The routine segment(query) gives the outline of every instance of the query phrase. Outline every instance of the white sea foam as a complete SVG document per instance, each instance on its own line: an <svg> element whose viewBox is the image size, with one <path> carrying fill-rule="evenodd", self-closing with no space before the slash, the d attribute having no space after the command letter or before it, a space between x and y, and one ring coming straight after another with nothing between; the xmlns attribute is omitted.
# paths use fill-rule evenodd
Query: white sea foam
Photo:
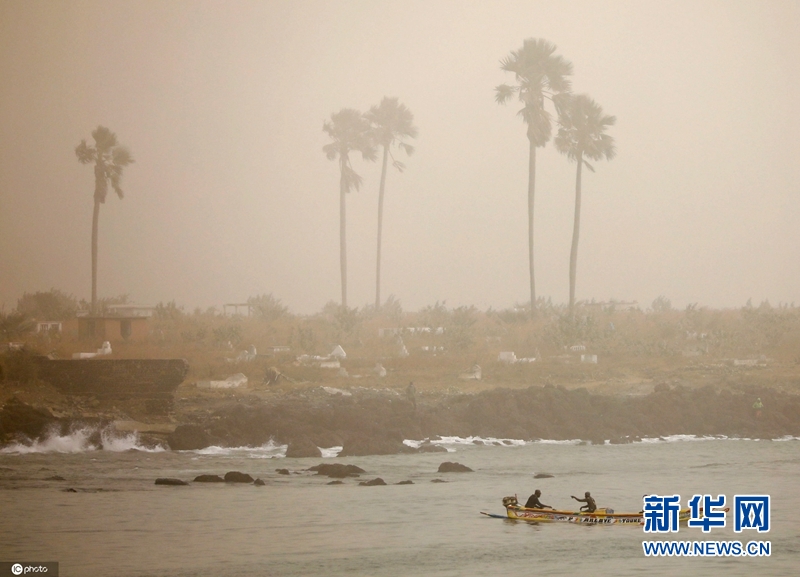
<svg viewBox="0 0 800 577"><path fill-rule="evenodd" d="M193 452L199 455L208 456L222 456L245 457L258 459L281 458L285 457L286 451L289 445L283 445L277 444L271 439L265 444L258 447L240 446L242 447L229 447L211 446L203 449L183 452Z"/></svg>
<svg viewBox="0 0 800 577"><path fill-rule="evenodd" d="M404 440L403 443L408 446L414 448L418 448L426 442L435 445L444 447L449 452L455 452L455 448L451 445L472 445L481 444L489 446L524 446L527 441L515 439L505 439L490 437L485 438L476 436L463 437L451 436L444 436L436 439L413 440L409 439Z"/></svg>
<svg viewBox="0 0 800 577"><path fill-rule="evenodd" d="M696 435L672 435L668 436L653 438L643 438L638 441L634 441L634 443L663 443L686 442L715 441L724 440L751 440L750 438L730 437L723 435L697 436Z"/></svg>
<svg viewBox="0 0 800 577"><path fill-rule="evenodd" d="M343 447L341 446L333 446L335 447L326 448L318 447L321 453L321 457L326 458L330 458L337 457L340 452L342 451Z"/></svg>
<svg viewBox="0 0 800 577"><path fill-rule="evenodd" d="M0 453L5 454L62 453L80 453L89 451L102 450L114 452L122 452L132 450L148 452L161 452L166 450L161 446L149 447L142 444L138 432L120 433L108 427L102 428L88 426L75 429L66 435L62 435L55 431L51 431L39 440L24 442L13 443L1 449ZM98 442L97 433L99 433L99 445Z"/></svg>
<svg viewBox="0 0 800 577"><path fill-rule="evenodd" d="M407 439L402 442L411 448L418 448L427 442L434 445L442 446L450 452L456 452L455 446L481 444L492 446L524 446L530 444L557 445L578 445L590 443L590 441L579 439L558 440L552 439L525 440L496 438L444 436L439 438L418 440ZM631 442L635 444L648 444L686 442L717 441L750 441L759 440L746 437L729 437L725 435L717 435L699 436L691 434L680 434L651 438L647 437ZM800 440L800 437L788 435L772 440L776 441L785 441ZM612 445L611 440L605 440L603 445Z"/></svg>
<svg viewBox="0 0 800 577"><path fill-rule="evenodd" d="M543 439L538 440L533 442L537 444L560 445L577 445L586 442L580 439L561 440Z"/></svg>

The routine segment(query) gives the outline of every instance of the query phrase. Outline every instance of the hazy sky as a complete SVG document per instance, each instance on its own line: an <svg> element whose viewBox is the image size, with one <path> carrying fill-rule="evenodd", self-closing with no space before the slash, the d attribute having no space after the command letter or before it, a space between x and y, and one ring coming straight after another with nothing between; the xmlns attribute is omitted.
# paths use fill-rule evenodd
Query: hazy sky
<svg viewBox="0 0 800 577"><path fill-rule="evenodd" d="M0 305L12 310L22 293L57 288L87 299L91 288L92 168L78 163L73 148L100 123L112 129L137 159L124 173L122 202L112 193L100 211L99 296L127 294L144 305L171 300L194 308L242 301L253 294L272 293L295 312L309 313L340 297L338 167L323 155L323 122L344 106L365 110L385 96L396 96L413 111L419 134L405 173L389 172L385 205L382 296L394 294L408 311L445 299L448 306L508 307L528 300L526 187L528 144L516 105L497 106L493 87L514 78L500 70L498 61L529 37L546 38L574 65L574 91L588 93L616 118L617 158L585 173L577 299L638 300L644 309L661 293L676 305L741 306L747 301L800 302L800 1L409 1L45 2L0 0ZM538 156L536 254L537 294L566 303L576 167L549 144ZM348 196L349 305L373 303L379 166L353 158L365 185Z"/></svg>

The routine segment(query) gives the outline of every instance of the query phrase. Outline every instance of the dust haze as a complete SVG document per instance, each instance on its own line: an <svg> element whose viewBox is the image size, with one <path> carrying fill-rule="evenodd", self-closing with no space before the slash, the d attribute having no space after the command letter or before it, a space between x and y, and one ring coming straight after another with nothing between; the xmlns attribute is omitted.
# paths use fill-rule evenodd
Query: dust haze
<svg viewBox="0 0 800 577"><path fill-rule="evenodd" d="M99 125L108 126L136 158L123 175L124 200L110 194L99 215L99 297L127 294L137 303L170 301L207 308L270 292L297 313L312 313L339 299L339 166L325 158L323 123L343 107L366 111L385 96L396 97L412 111L419 133L404 172L388 172L383 224L382 296L394 295L408 311L444 300L448 306L508 307L528 301L527 226L528 140L516 106L497 106L493 87L514 80L500 69L500 60L530 37L547 39L574 65L573 92L589 94L618 120L609 131L616 141L616 159L594 163L595 173L584 172L577 300L637 300L644 309L661 294L678 306L739 307L749 299L777 304L799 301L800 111L800 5L796 2L534 2L242 2L5 2L0 3L0 306L11 310L23 293L56 288L87 299L91 288L90 243L94 173L75 159L75 146ZM550 144L538 151L536 191L536 294L567 303L576 168ZM374 301L378 190L381 167L352 154L353 167L364 183L347 197L348 287L351 307Z"/></svg>

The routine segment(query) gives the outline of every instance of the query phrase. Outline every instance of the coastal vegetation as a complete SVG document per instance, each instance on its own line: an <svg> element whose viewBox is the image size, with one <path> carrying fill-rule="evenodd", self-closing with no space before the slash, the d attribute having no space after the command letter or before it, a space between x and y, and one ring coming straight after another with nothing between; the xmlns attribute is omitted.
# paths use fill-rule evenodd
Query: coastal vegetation
<svg viewBox="0 0 800 577"><path fill-rule="evenodd" d="M627 392L639 386L651 387L660 382L723 383L744 379L793 388L800 386L795 374L800 358L800 307L793 305L749 304L737 309L713 309L691 305L679 311L661 296L648 307L611 301L606 303L578 302L573 309L541 300L536 319L530 319L528 306L482 310L470 306L450 307L441 301L416 311L404 311L399 301L390 296L378 310L371 306L343 309L332 301L316 314L298 315L270 294L250 297L250 315L226 315L215 308L188 310L173 301L156 305L146 339L113 342L113 358L187 358L191 368L187 382L224 378L233 373L244 372L254 386L263 382L267 369L274 368L286 377L277 386L287 389L333 383L337 386L404 387L412 380L419 390L474 391L498 387L522 387L545 383L592 387L608 393ZM97 349L98 339L82 339L66 330L37 332L35 320L27 313L34 296L27 294L20 299L16 310L0 314L0 346L13 341L39 353L68 359L75 351ZM338 344L347 352L340 371L298 361L298 356L327 356ZM477 364L482 368L482 379L458 378ZM241 352L252 346L258 351L255 359L237 360ZM512 352L517 362L501 361L500 352ZM381 378L375 370L379 363L388 373ZM36 320L53 320L39 315ZM61 292L53 292L70 302Z"/></svg>
<svg viewBox="0 0 800 577"><path fill-rule="evenodd" d="M38 377L39 355L68 359L73 352L97 349L99 339L80 338L70 331L34 331L34 321L18 311L0 315L0 326L19 326L13 341L4 333L0 358L0 443L23 434L32 439L91 423L129 423L148 432L147 443L178 449L199 449L209 446L261 446L270 440L288 445L287 456L320 457L319 447L343 446L340 456L386 454L411 451L402 440L473 435L520 439L582 439L598 443L622 443L659 435L723 435L765 439L797 434L797 367L800 362L800 308L793 305L747 305L739 309L713 310L692 305L676 311L663 296L644 310L629 303L576 303L573 310L541 300L533 320L528 305L495 311L438 303L408 313L391 297L382 307L347 308L331 302L316 314L296 315L270 294L250 298L249 315L226 315L213 308L188 311L173 301L156 306L146 338L114 341L109 359L187 359L189 372L169 400L132 395L127 400L84 394L66 395ZM208 381L243 380L234 388L208 388ZM756 415L751 408L756 398L763 400L763 414ZM341 347L347 356L335 359L330 356Z"/></svg>

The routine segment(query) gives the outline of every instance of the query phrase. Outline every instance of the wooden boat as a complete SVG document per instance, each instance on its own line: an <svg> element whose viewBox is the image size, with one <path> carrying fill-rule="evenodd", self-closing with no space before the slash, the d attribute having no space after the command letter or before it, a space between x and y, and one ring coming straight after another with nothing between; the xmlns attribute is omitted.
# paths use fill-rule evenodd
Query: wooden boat
<svg viewBox="0 0 800 577"><path fill-rule="evenodd" d="M628 513L617 513L610 509L598 509L593 513L547 509L527 508L519 504L516 497L503 497L503 503L507 512L507 517L511 519L532 522L560 522L593 525L644 525L644 517L642 512ZM679 522L686 522L690 517L690 509L686 508L679 511Z"/></svg>

